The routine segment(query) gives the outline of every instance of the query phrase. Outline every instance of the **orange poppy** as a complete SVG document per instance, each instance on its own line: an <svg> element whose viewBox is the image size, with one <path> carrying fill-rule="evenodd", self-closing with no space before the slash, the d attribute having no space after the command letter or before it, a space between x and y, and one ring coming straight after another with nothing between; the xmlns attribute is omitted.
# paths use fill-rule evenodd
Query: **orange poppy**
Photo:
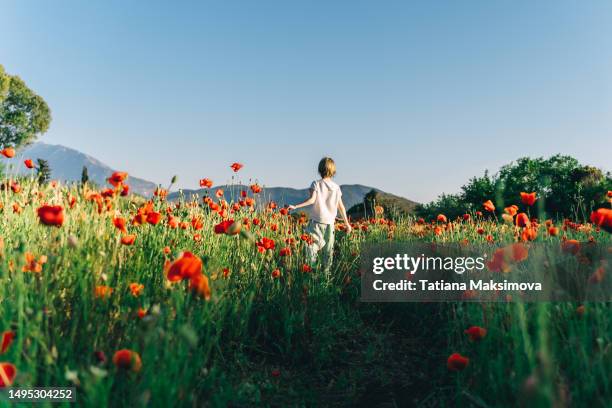
<svg viewBox="0 0 612 408"><path fill-rule="evenodd" d="M112 288L104 285L97 285L94 289L94 298L103 299L108 298L112 294L113 290Z"/></svg>
<svg viewBox="0 0 612 408"><path fill-rule="evenodd" d="M15 155L15 149L11 147L8 147L1 150L0 153L1 154L7 158L13 158Z"/></svg>
<svg viewBox="0 0 612 408"><path fill-rule="evenodd" d="M489 212L493 212L495 211L495 207L491 200L488 200L483 203L483 205L484 209Z"/></svg>
<svg viewBox="0 0 612 408"><path fill-rule="evenodd" d="M64 221L64 214L62 206L56 206L44 205L38 208L37 212L40 222L46 225L55 226L61 226Z"/></svg>
<svg viewBox="0 0 612 408"><path fill-rule="evenodd" d="M126 180L128 176L128 172L123 172L115 171L107 180L108 182L115 187L117 187Z"/></svg>
<svg viewBox="0 0 612 408"><path fill-rule="evenodd" d="M230 165L230 167L234 172L238 172L240 169L244 167L243 164L235 162Z"/></svg>
<svg viewBox="0 0 612 408"><path fill-rule="evenodd" d="M506 208L505 206L504 211L511 216L515 216L518 211L518 207L516 205L512 205L507 207Z"/></svg>
<svg viewBox="0 0 612 408"><path fill-rule="evenodd" d="M436 219L438 222L445 223L447 222L447 217L443 214L439 214Z"/></svg>
<svg viewBox="0 0 612 408"><path fill-rule="evenodd" d="M127 233L126 225L126 221L124 218L120 217L116 217L114 218L113 219L113 223L116 228L125 233L126 231Z"/></svg>
<svg viewBox="0 0 612 408"><path fill-rule="evenodd" d="M523 203L524 204L529 206L533 206L536 200L536 194L535 192L529 193L524 192L520 192L520 196Z"/></svg>
<svg viewBox="0 0 612 408"><path fill-rule="evenodd" d="M26 159L25 161L24 159L24 164L28 169L32 169L34 168L34 164L32 160L30 159Z"/></svg>
<svg viewBox="0 0 612 408"><path fill-rule="evenodd" d="M208 277L202 274L198 274L190 279L189 287L192 291L206 300L210 300L211 296L211 289L209 283Z"/></svg>
<svg viewBox="0 0 612 408"><path fill-rule="evenodd" d="M259 185L255 183L250 186L251 191L255 194L256 194L260 193L262 189Z"/></svg>
<svg viewBox="0 0 612 408"><path fill-rule="evenodd" d="M144 286L143 284L135 283L130 283L129 288L130 291L132 296L136 297L140 296L143 290L144 290Z"/></svg>
<svg viewBox="0 0 612 408"><path fill-rule="evenodd" d="M112 360L115 366L120 369L126 370L130 370L134 372L139 372L142 367L142 361L140 356L137 352L127 349L122 349L115 352Z"/></svg>
<svg viewBox="0 0 612 408"><path fill-rule="evenodd" d="M36 257L30 252L25 252L24 256L25 258L25 264L22 269L23 272L29 272L38 273L42 272L43 265L47 262L47 258L45 255L41 256L37 261Z"/></svg>
<svg viewBox="0 0 612 408"><path fill-rule="evenodd" d="M530 222L529 218L526 213L519 213L516 217L515 221L517 226L522 227L528 227L530 226Z"/></svg>
<svg viewBox="0 0 612 408"><path fill-rule="evenodd" d="M130 246L134 244L136 237L136 235L134 234L126 234L128 235L123 235L121 239L121 242L123 245Z"/></svg>
<svg viewBox="0 0 612 408"><path fill-rule="evenodd" d="M203 265L201 259L190 252L186 251L177 259L168 266L166 272L167 279L172 282L179 281L183 279L190 279L195 276L202 274L202 269Z"/></svg>
<svg viewBox="0 0 612 408"><path fill-rule="evenodd" d="M199 182L200 187L205 188L210 188L213 186L213 182L211 179L205 178L203 180L202 178Z"/></svg>

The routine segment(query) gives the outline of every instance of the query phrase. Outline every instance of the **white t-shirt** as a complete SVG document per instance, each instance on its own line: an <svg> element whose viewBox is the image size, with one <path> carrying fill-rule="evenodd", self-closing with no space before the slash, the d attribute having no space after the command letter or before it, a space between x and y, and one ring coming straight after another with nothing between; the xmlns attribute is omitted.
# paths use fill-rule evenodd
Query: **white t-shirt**
<svg viewBox="0 0 612 408"><path fill-rule="evenodd" d="M334 224L337 213L337 207L342 195L340 187L333 181L320 179L313 182L311 185L310 189L315 192L315 202L312 207L311 212L311 218L315 221L324 224Z"/></svg>

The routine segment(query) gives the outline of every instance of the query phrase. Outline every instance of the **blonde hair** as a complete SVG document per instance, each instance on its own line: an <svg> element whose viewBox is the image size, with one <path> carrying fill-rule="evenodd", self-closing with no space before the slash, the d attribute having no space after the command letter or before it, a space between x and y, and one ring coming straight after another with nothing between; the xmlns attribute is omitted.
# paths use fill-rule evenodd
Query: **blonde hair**
<svg viewBox="0 0 612 408"><path fill-rule="evenodd" d="M336 173L336 168L335 163L332 158L328 157L325 157L320 160L318 167L318 171L322 178L333 177Z"/></svg>

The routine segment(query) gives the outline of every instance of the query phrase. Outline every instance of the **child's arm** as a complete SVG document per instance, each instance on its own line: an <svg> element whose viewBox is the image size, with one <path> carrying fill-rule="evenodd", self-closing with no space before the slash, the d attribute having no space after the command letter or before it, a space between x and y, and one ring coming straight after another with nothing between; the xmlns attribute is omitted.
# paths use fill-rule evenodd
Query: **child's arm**
<svg viewBox="0 0 612 408"><path fill-rule="evenodd" d="M352 228L347 216L346 210L342 200L341 198L338 203L338 209L340 213L341 217L344 222L346 226L346 232L350 234L352 230Z"/></svg>
<svg viewBox="0 0 612 408"><path fill-rule="evenodd" d="M310 198L303 202L299 204L295 205L289 205L288 208L290 211L294 210L314 204L316 200L316 190L312 189Z"/></svg>

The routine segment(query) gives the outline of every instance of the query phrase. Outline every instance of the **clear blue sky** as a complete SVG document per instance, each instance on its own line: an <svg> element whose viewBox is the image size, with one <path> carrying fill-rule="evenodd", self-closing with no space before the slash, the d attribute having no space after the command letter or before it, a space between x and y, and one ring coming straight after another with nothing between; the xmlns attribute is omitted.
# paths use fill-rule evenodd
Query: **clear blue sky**
<svg viewBox="0 0 612 408"><path fill-rule="evenodd" d="M219 184L231 179L230 162L243 161L242 179L256 178L265 185L306 187L315 176L315 165L322 155L332 155L338 164L338 182L370 185L420 201L430 200L442 192L455 192L469 178L525 155L571 154L583 162L610 170L612 145L612 2L606 1L481 1L259 1L160 2L144 1L85 2L81 1L10 1L2 3L0 21L0 61L8 72L20 75L52 107L53 123L41 141L74 147L132 175L164 183L177 173L182 187L196 187L198 178L209 177Z"/></svg>

